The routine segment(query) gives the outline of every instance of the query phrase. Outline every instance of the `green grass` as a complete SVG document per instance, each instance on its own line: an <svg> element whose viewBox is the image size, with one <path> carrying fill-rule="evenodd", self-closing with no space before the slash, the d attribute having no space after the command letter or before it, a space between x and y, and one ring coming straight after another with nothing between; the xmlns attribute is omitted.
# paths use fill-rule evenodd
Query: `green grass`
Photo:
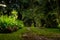
<svg viewBox="0 0 60 40"><path fill-rule="evenodd" d="M30 31L26 29L28 28L26 27L25 27L21 29L16 32L5 34L0 33L0 40L22 40L21 37L24 33L28 32L32 32L37 34L38 35L42 35L50 37L58 37L56 36L60 35L60 30L58 29L46 29L48 28L41 29L33 27L29 28L32 29Z"/></svg>
<svg viewBox="0 0 60 40"><path fill-rule="evenodd" d="M43 29L39 28L32 27L31 30L33 32L37 34L38 35L43 35L49 37L60 37L60 29L50 28L41 28Z"/></svg>
<svg viewBox="0 0 60 40"><path fill-rule="evenodd" d="M0 40L21 40L21 35L26 32L27 32L29 31L25 28L19 30L18 31L13 33L3 34L0 33Z"/></svg>

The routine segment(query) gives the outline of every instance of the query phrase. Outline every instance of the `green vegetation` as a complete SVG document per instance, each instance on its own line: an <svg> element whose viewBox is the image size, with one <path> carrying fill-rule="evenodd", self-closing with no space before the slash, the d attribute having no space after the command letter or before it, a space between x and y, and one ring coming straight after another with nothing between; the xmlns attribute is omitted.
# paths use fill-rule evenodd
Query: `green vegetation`
<svg viewBox="0 0 60 40"><path fill-rule="evenodd" d="M38 37L42 36L51 37L60 37L60 0L0 0L0 40L22 40L23 38L21 37L25 34L27 34L29 37L29 34L30 36L29 32L35 34L40 36ZM32 36L33 36L35 35L30 35Z"/></svg>
<svg viewBox="0 0 60 40"><path fill-rule="evenodd" d="M3 14L0 18L0 32L4 32L3 33L8 31L9 32L15 31L23 27L24 27L23 24L23 22L15 19L15 17L10 17L12 16L7 17L9 16L3 16Z"/></svg>
<svg viewBox="0 0 60 40"><path fill-rule="evenodd" d="M28 28L26 27L25 27L21 29L16 32L13 33L3 34L0 33L0 40L22 40L22 35L25 33L29 32L34 33L38 35L42 35L47 37L51 37L49 38L54 37L59 37L60 35L59 29L40 29L33 27L32 29L32 26L30 31L26 29Z"/></svg>
<svg viewBox="0 0 60 40"><path fill-rule="evenodd" d="M21 28L23 29L19 29L17 32L5 34L0 33L0 40L21 40L21 37L23 33L27 32L29 31L25 28Z"/></svg>
<svg viewBox="0 0 60 40"><path fill-rule="evenodd" d="M52 28L41 28L41 29L33 27L31 28L32 32L33 32L39 35L43 35L49 37L57 37L55 36L59 37L60 31L60 29Z"/></svg>

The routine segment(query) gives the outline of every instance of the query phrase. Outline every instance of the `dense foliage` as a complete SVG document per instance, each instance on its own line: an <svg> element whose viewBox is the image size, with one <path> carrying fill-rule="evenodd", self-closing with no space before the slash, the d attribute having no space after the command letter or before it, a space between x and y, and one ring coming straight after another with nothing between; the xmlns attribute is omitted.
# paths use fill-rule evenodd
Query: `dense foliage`
<svg viewBox="0 0 60 40"><path fill-rule="evenodd" d="M2 7L2 6L0 6L0 15L2 14L2 15L6 15L7 14L8 16L12 15L12 11L15 10L17 11L17 14L16 15L17 15L17 18L15 19L22 20L25 26L28 26L29 27L33 25L34 27L47 27L47 28L58 28L60 24L60 6L59 3L60 1L59 0L0 0L0 3L3 4L7 5L7 7ZM7 21L8 21L8 20ZM9 23L9 22L8 22Z"/></svg>
<svg viewBox="0 0 60 40"><path fill-rule="evenodd" d="M9 33L14 31L18 31L17 30L22 28L23 26L23 22L15 19L14 17L10 16L9 17L5 15L4 17L3 14L0 18L0 32L4 33L8 33L9 31Z"/></svg>

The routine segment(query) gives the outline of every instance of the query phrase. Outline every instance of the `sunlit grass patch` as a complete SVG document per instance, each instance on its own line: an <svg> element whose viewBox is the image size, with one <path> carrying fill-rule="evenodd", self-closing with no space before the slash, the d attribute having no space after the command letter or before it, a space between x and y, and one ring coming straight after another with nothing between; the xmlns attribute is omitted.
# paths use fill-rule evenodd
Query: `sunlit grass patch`
<svg viewBox="0 0 60 40"><path fill-rule="evenodd" d="M21 40L22 33L23 34L27 32L29 31L24 27L24 28L18 30L18 31L11 33L5 34L1 34L0 32L0 40Z"/></svg>

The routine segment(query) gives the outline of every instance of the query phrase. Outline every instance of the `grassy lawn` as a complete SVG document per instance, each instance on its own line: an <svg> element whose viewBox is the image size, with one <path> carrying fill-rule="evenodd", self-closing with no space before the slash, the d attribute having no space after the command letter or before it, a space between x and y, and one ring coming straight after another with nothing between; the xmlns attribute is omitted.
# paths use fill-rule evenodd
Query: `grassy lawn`
<svg viewBox="0 0 60 40"><path fill-rule="evenodd" d="M25 27L21 29L16 32L5 34L0 33L0 40L22 40L21 37L24 33L28 32L32 32L37 34L38 35L43 35L49 37L60 37L60 30L58 29L46 29L48 28L41 29L33 27L31 27L29 31L27 28L28 27Z"/></svg>
<svg viewBox="0 0 60 40"><path fill-rule="evenodd" d="M0 40L20 40L21 39L21 35L29 30L25 29L27 28L23 28L17 31L17 32L5 34L0 34Z"/></svg>
<svg viewBox="0 0 60 40"><path fill-rule="evenodd" d="M33 27L32 26L31 31L37 34L38 35L43 35L47 37L60 37L60 29L50 28L43 28L41 29Z"/></svg>

